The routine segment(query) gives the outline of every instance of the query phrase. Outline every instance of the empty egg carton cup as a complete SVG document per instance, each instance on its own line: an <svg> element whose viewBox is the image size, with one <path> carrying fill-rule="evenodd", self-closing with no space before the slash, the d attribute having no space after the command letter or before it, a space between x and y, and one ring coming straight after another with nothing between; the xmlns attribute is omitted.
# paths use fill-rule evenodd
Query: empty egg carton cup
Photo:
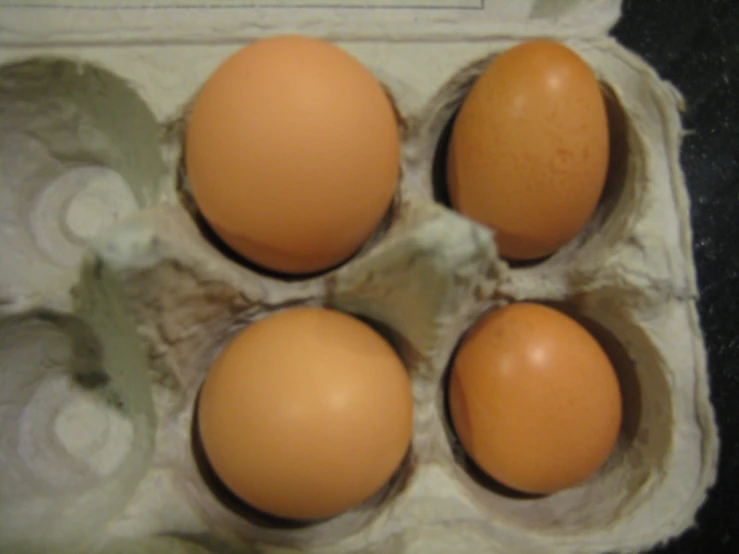
<svg viewBox="0 0 739 554"><path fill-rule="evenodd" d="M592 2L466 2L384 3L330 2L256 9L245 2L211 9L170 5L171 9L90 9L96 2L50 2L54 10L0 1L0 39L12 45L0 54L0 442L0 552L274 552L359 553L506 552L632 552L651 547L687 530L715 477L718 445L697 310L688 199L679 162L681 97L646 64L605 35L620 13L618 1ZM229 54L254 37L297 31L331 39L363 61L387 87L403 125L402 176L393 207L371 241L354 258L322 275L288 280L261 272L227 255L201 224L186 193L186 168L180 163L188 103L210 73ZM390 483L366 504L330 520L306 526L279 525L239 510L214 487L201 463L193 431L194 403L210 362L230 337L253 321L284 308L307 305L332 307L376 322L396 346L411 372L415 419L411 453ZM495 55L524 39L552 36L577 52L597 72L608 107L612 158L605 193L587 228L553 256L534 264L509 264L498 255L491 232L447 208L444 201L443 164L449 125L475 78ZM623 395L624 418L619 442L604 467L584 484L545 497L519 498L491 486L460 449L445 412L445 375L459 338L485 312L521 299L548 303L580 320L602 344L617 371Z"/></svg>

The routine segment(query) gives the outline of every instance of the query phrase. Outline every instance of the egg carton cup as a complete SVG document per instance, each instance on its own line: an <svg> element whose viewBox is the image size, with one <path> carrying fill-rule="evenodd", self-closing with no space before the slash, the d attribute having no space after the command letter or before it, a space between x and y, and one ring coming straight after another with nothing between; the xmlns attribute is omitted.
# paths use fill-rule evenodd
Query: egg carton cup
<svg viewBox="0 0 739 554"><path fill-rule="evenodd" d="M225 1L217 8L184 7L184 2L134 3L119 9L89 1L39 3L36 8L1 0L0 9L0 161L0 552L212 553L265 552L275 553L636 552L670 539L688 529L716 476L718 441L709 395L705 353L697 313L688 198L679 164L681 96L643 61L605 35L621 11L619 2L441 2L351 2L275 3L270 7ZM290 31L330 38L368 65L394 100L402 133L402 172L395 200L377 232L351 260L321 276L288 280L265 274L233 258L204 227L189 196L182 144L189 106L199 87L220 62L250 39ZM367 319L394 344L409 369L414 399L414 433L409 455L387 486L362 506L323 523L301 526L271 521L240 506L212 481L193 431L194 402L211 360L237 331L272 312L304 305L331 307ZM608 104L612 160L604 194L587 228L551 257L536 264L509 264L497 255L492 232L445 207L441 176L449 124L474 80L496 54L525 39L542 36L556 38L580 54L596 72ZM451 358L464 332L487 311L522 299L547 303L575 317L598 339L618 371L625 418L617 445L604 467L583 484L546 497L520 498L495 486L470 463L452 432L445 410L444 388Z"/></svg>

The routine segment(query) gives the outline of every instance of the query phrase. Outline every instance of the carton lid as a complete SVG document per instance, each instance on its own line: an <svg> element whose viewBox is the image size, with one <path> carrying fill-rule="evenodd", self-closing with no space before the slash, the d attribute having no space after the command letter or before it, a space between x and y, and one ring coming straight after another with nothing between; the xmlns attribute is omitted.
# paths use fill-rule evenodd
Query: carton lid
<svg viewBox="0 0 739 554"><path fill-rule="evenodd" d="M193 42L218 42L247 40L270 34L298 32L334 40L356 40L361 39L391 41L414 40L440 41L484 39L505 36L593 36L606 34L620 16L621 0L115 0L0 0L0 42L7 44L37 44L155 42L182 41Z"/></svg>

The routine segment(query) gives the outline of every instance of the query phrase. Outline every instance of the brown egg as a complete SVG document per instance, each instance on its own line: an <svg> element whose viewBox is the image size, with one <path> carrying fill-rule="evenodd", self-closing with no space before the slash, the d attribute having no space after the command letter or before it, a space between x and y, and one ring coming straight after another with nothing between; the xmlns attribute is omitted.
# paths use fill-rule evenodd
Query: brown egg
<svg viewBox="0 0 739 554"><path fill-rule="evenodd" d="M309 273L327 269L350 257L369 238L389 207L399 176L399 133L393 106L382 86L362 64L340 48L321 40L298 36L281 36L256 41L235 53L216 70L198 94L186 130L186 168L195 201L206 220L225 243L245 257L266 268L285 273Z"/></svg>
<svg viewBox="0 0 739 554"><path fill-rule="evenodd" d="M213 363L202 388L198 405L198 423L202 446L213 469L225 485L252 507L273 515L297 520L311 520L333 516L362 503L383 487L399 467L409 448L412 429L412 396L409 377L400 358L386 340L364 322L341 312L317 308L299 308L282 311L248 326L229 343Z"/></svg>
<svg viewBox="0 0 739 554"><path fill-rule="evenodd" d="M604 99L593 71L579 56L565 46L549 40L538 40L519 45L497 56L476 81L464 102L455 121L448 151L447 176L450 198L456 210L496 231L495 239L501 255L510 259L535 259L551 254L576 236L590 219L604 187L609 155L608 124Z"/></svg>
<svg viewBox="0 0 739 554"><path fill-rule="evenodd" d="M448 389L450 417L463 448L481 469L500 483L518 491L541 494L554 492L582 483L603 465L615 445L621 425L622 407L619 383L609 359L594 338L576 321L554 309L533 303L517 303L489 313L464 338L453 362Z"/></svg>

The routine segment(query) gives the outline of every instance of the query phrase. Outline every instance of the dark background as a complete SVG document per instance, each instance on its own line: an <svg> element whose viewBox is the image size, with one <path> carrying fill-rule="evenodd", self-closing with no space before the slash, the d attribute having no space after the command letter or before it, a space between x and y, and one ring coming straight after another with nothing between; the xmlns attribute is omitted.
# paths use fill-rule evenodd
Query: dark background
<svg viewBox="0 0 739 554"><path fill-rule="evenodd" d="M739 0L625 0L623 4L623 17L611 33L626 47L638 53L666 79L672 82L685 96L687 107L682 123L688 132L682 147L681 159L692 201L691 213L694 236L694 250L700 289L699 307L709 359L712 398L720 430L721 447L718 481L698 515L696 528L653 552L666 554L703 553L739 553Z"/></svg>

